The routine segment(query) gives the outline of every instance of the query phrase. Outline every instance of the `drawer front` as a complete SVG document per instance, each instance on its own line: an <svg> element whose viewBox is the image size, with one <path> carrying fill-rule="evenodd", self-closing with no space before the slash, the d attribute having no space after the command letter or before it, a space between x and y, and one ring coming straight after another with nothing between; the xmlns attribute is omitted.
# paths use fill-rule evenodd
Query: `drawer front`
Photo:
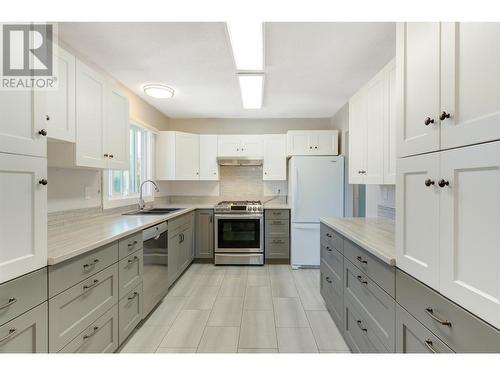
<svg viewBox="0 0 500 375"><path fill-rule="evenodd" d="M194 215L194 211L190 213L186 214L168 221L168 227L169 233L173 233L178 231L182 231L185 227L189 226Z"/></svg>
<svg viewBox="0 0 500 375"><path fill-rule="evenodd" d="M44 303L1 326L0 327L0 353L48 353L48 309L47 302Z"/></svg>
<svg viewBox="0 0 500 375"><path fill-rule="evenodd" d="M121 260L119 263L119 299L132 291L138 284L142 283L143 279L143 251L142 249Z"/></svg>
<svg viewBox="0 0 500 375"><path fill-rule="evenodd" d="M320 248L321 246L321 259L334 271L342 278L343 270L343 265L344 259L343 255L336 250L330 245L324 244L326 243L321 243Z"/></svg>
<svg viewBox="0 0 500 375"><path fill-rule="evenodd" d="M344 242L344 256L348 259L368 276L372 279L390 295L394 298L395 296L395 267L388 265L350 241L346 240Z"/></svg>
<svg viewBox="0 0 500 375"><path fill-rule="evenodd" d="M289 259L289 237L283 238L276 237L278 238L266 238L265 243L265 252L266 258L273 259Z"/></svg>
<svg viewBox="0 0 500 375"><path fill-rule="evenodd" d="M360 311L364 312L374 332L390 352L394 352L395 346L395 300L349 261L345 259L344 266L344 293L349 295Z"/></svg>
<svg viewBox="0 0 500 375"><path fill-rule="evenodd" d="M489 325L405 273L398 269L396 283L397 287L396 301L455 352L477 352L482 353L493 352L500 353L500 331ZM451 325L443 324L437 321L450 322Z"/></svg>
<svg viewBox="0 0 500 375"><path fill-rule="evenodd" d="M342 288L342 281L338 279L338 276L335 276L333 271L322 261L320 268L320 291L328 311L339 328L343 327L343 312L344 306Z"/></svg>
<svg viewBox="0 0 500 375"><path fill-rule="evenodd" d="M343 237L335 231L324 224L321 224L320 230L320 234L321 242L332 247L336 249L340 252L343 253L344 241Z"/></svg>
<svg viewBox="0 0 500 375"><path fill-rule="evenodd" d="M49 278L49 298L50 298L69 288L115 263L118 261L118 242L104 246L90 253L88 253L57 265L49 266L48 270Z"/></svg>
<svg viewBox="0 0 500 375"><path fill-rule="evenodd" d="M141 231L118 241L119 251L119 258L120 260L130 255L138 250L143 248L143 242L142 231Z"/></svg>
<svg viewBox="0 0 500 375"><path fill-rule="evenodd" d="M47 300L47 267L43 269L33 272L0 285L0 326L5 323Z"/></svg>
<svg viewBox="0 0 500 375"><path fill-rule="evenodd" d="M275 219L270 219L265 221L265 233L266 237L288 237L289 235L289 221L287 220Z"/></svg>
<svg viewBox="0 0 500 375"><path fill-rule="evenodd" d="M286 219L288 220L290 216L290 210L286 209L265 209L265 219L267 220L280 219Z"/></svg>
<svg viewBox="0 0 500 375"><path fill-rule="evenodd" d="M118 310L117 306L114 306L104 314L96 320L82 332L77 335L73 340L60 351L60 353L113 353L118 347Z"/></svg>
<svg viewBox="0 0 500 375"><path fill-rule="evenodd" d="M119 305L119 345L121 345L132 332L142 319L143 309L143 284L141 283L127 295L120 300Z"/></svg>
<svg viewBox="0 0 500 375"><path fill-rule="evenodd" d="M49 300L49 320L50 338L49 347L51 352L56 352L66 345L101 315L118 302L118 265L114 264L106 269L91 277Z"/></svg>
<svg viewBox="0 0 500 375"><path fill-rule="evenodd" d="M452 353L453 351L405 310L401 306L397 305L396 309L396 353Z"/></svg>
<svg viewBox="0 0 500 375"><path fill-rule="evenodd" d="M353 302L349 295L345 295L344 301L345 305L345 321L344 325L345 337L347 342L353 351L361 353L385 353L389 352L376 335L372 327L369 323L366 315L360 311Z"/></svg>

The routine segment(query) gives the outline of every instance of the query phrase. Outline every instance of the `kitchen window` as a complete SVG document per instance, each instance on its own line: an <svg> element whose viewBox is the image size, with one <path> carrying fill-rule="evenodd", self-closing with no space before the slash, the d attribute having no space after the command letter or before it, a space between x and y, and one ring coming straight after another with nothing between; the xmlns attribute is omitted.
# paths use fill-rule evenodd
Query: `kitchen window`
<svg viewBox="0 0 500 375"><path fill-rule="evenodd" d="M141 182L147 179L153 179L154 163L154 156L155 134L148 130L135 124L130 124L130 151L129 170L109 170L104 172L104 195L103 204L104 208L110 208L127 205L138 203L139 189ZM143 196L146 201L153 201L153 190L151 185L147 184L143 190Z"/></svg>

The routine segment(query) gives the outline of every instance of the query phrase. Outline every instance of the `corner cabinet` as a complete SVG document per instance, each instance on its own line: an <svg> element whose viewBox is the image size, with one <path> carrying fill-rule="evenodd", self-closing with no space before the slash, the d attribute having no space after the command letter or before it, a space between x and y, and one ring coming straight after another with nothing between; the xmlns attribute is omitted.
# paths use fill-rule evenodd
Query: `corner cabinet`
<svg viewBox="0 0 500 375"><path fill-rule="evenodd" d="M296 156L323 155L327 156L334 155L338 155L338 130L315 130L311 131L296 130L287 132L287 156Z"/></svg>
<svg viewBox="0 0 500 375"><path fill-rule="evenodd" d="M498 71L498 57L500 53L500 45L497 41L500 30L500 23L466 23L398 23L397 28L397 51L396 58L398 89L398 109L397 120L400 125L397 134L398 156L402 157L490 141L500 140L500 86L490 73Z"/></svg>
<svg viewBox="0 0 500 375"><path fill-rule="evenodd" d="M263 180L286 180L287 176L286 175L286 135L264 135L264 148L263 171Z"/></svg>
<svg viewBox="0 0 500 375"><path fill-rule="evenodd" d="M218 139L217 135L199 135L199 145L200 171L199 180L211 181L209 180L218 181L219 179L219 167L217 163L217 155Z"/></svg>

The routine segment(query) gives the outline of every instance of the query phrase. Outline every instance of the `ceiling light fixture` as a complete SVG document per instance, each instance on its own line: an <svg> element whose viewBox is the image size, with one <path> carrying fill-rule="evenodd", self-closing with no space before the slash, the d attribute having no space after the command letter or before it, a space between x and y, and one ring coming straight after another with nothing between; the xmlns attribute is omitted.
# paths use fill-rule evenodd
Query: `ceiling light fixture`
<svg viewBox="0 0 500 375"><path fill-rule="evenodd" d="M257 109L262 107L263 85L264 77L264 73L258 74L257 73L251 74L244 74L242 73L238 75L243 105L243 108L248 109Z"/></svg>
<svg viewBox="0 0 500 375"><path fill-rule="evenodd" d="M227 27L235 61L237 70L263 70L263 66L264 58L263 53L264 49L263 22L239 22L227 22Z"/></svg>
<svg viewBox="0 0 500 375"><path fill-rule="evenodd" d="M161 84L147 84L143 86L143 89L144 93L151 97L156 98L165 99L172 98L174 95L175 91L171 87Z"/></svg>

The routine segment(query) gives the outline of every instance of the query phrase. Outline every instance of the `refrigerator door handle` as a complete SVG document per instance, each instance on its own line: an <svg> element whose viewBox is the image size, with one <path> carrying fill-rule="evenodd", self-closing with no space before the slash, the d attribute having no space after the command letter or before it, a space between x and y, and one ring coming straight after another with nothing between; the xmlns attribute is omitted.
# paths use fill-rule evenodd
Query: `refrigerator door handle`
<svg viewBox="0 0 500 375"><path fill-rule="evenodd" d="M296 166L294 169L294 176L295 174L294 182L292 186L294 187L293 198L294 202L293 203L294 210L292 211L296 212L297 207L298 195L298 188L299 186L298 182L299 178L298 169Z"/></svg>

